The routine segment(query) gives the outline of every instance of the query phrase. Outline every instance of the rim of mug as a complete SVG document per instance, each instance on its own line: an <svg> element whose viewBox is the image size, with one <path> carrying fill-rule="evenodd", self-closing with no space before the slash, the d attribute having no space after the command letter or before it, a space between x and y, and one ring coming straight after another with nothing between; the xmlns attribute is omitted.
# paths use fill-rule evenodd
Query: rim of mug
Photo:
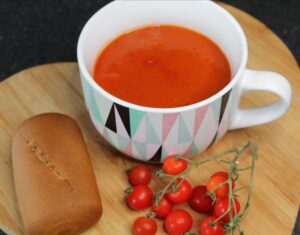
<svg viewBox="0 0 300 235"><path fill-rule="evenodd" d="M148 107L135 104L121 99L111 94L105 90L99 85L97 84L88 71L83 58L83 45L87 32L87 28L90 23L95 19L98 14L102 10L124 1L113 1L100 9L93 15L89 19L85 24L81 32L78 40L77 49L77 57L79 68L87 81L96 91L100 93L108 99L123 106L145 112L160 113L170 113L181 112L185 111L194 110L198 108L209 104L221 97L229 91L238 81L241 77L242 73L246 66L248 55L248 47L246 38L243 30L240 25L234 17L227 11L222 7L215 3L211 1L203 1L202 3L210 5L214 7L229 20L232 25L233 25L239 36L242 44L242 59L236 73L229 83L225 87L215 94L204 100L185 106L174 107L168 108L162 108Z"/></svg>

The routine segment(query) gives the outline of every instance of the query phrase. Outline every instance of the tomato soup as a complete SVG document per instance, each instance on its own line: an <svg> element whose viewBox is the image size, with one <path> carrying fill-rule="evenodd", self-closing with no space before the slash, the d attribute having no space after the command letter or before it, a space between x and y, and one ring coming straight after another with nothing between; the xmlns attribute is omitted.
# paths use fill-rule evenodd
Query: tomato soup
<svg viewBox="0 0 300 235"><path fill-rule="evenodd" d="M125 33L119 36L109 43L105 48L101 50L95 62L93 76L97 84L109 93L125 101L142 106L162 108L169 108L189 105L204 100L217 93L230 82L231 74L230 67L225 55L219 47L211 40L202 34L183 27L168 25L160 25L158 26L149 26Z"/></svg>

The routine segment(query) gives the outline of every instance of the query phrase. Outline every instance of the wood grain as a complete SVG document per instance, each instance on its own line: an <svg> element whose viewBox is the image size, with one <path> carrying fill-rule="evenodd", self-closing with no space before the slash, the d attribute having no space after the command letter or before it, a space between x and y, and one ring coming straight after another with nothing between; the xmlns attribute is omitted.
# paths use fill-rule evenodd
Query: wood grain
<svg viewBox="0 0 300 235"><path fill-rule="evenodd" d="M18 126L26 119L36 114L47 112L58 112L66 114L77 120L84 134L91 156L103 202L103 216L99 223L84 234L91 235L122 234L131 234L130 229L134 219L145 212L131 212L125 204L123 190L129 185L124 171L135 163L110 147L103 141L91 123L84 105L80 84L77 63L59 63L34 67L21 72L9 78L0 84L0 227L9 234L24 234L23 228L18 211L15 195L11 165L11 138ZM300 183L299 179L300 171L300 79L299 67L289 51L279 38L264 25L252 17L239 10L224 4L221 4L237 18L245 31L249 44L249 68L275 71L287 77L292 85L294 94L291 108L285 116L271 123L227 133L223 139L204 153L196 157L197 159L206 157L229 147L233 144L237 145L242 144L250 137L257 142L259 149L259 158L256 171L254 192L252 206L249 214L242 225L247 234L291 234L300 202ZM192 173L189 178L193 184L204 184L211 173L225 167L217 162L213 162ZM261 92L244 96L242 106L252 106L268 103L276 98L272 95ZM195 219L194 231L196 231L197 224L204 217L192 212ZM151 184L156 190L162 185L162 181L155 180ZM161 225L158 234L164 234ZM154 169L158 169L158 166L150 166ZM241 178L243 184L247 178Z"/></svg>

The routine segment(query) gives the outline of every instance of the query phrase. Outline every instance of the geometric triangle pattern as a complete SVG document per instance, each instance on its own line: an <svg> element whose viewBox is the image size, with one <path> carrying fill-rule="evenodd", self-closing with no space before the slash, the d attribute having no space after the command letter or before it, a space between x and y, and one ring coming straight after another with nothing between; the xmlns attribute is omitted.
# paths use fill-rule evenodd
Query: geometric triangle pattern
<svg viewBox="0 0 300 235"><path fill-rule="evenodd" d="M146 159L145 157L144 160L149 161L151 158L152 160L153 161L158 158L157 154L163 152L158 150L161 148L161 144L151 144L147 143L146 145L147 151Z"/></svg>
<svg viewBox="0 0 300 235"><path fill-rule="evenodd" d="M221 99L217 99L217 100L211 103L210 105L211 111L212 109L213 116L215 120L216 123L219 123L220 115L221 103Z"/></svg>
<svg viewBox="0 0 300 235"><path fill-rule="evenodd" d="M163 162L166 157L169 156L168 152L167 151L163 145L162 146L161 158L161 162Z"/></svg>
<svg viewBox="0 0 300 235"><path fill-rule="evenodd" d="M229 105L232 103L233 95L234 92L230 91L229 92L225 94L222 98L222 102L220 114L220 120L219 127L217 135L216 141L220 139L226 132L229 128L230 124L230 114L232 111L231 107L233 106Z"/></svg>
<svg viewBox="0 0 300 235"><path fill-rule="evenodd" d="M163 130L162 137L162 141L166 141L165 140L174 124L179 115L179 113L167 113L169 114L164 114L163 117L163 127L162 132Z"/></svg>
<svg viewBox="0 0 300 235"><path fill-rule="evenodd" d="M205 115L203 119L200 127L194 137L193 142L194 146L194 152L196 147L197 152L203 150L205 147L207 140L207 134L210 123L214 120L210 120L209 112L210 108L208 107L206 111Z"/></svg>
<svg viewBox="0 0 300 235"><path fill-rule="evenodd" d="M195 125L196 120L195 111L193 110L189 110L191 111L182 112L181 111L180 116L184 122L191 139L193 138L194 134L194 130L196 123Z"/></svg>
<svg viewBox="0 0 300 235"><path fill-rule="evenodd" d="M142 119L144 116L144 112L133 109L131 109L129 110L130 116L130 124L131 136L133 136L137 130L140 125L140 123Z"/></svg>
<svg viewBox="0 0 300 235"><path fill-rule="evenodd" d="M82 89L85 103L87 108L89 109L89 104L91 104L91 100L90 97L93 92L93 89L92 88L86 80L87 79L82 78L81 81Z"/></svg>
<svg viewBox="0 0 300 235"><path fill-rule="evenodd" d="M187 156L196 154L203 151L224 135L230 124L230 115L232 111L235 93L229 91L220 98L209 104L197 108L181 112L163 113L146 111L138 108L129 108L116 102L112 102L110 99L96 91L82 78L84 96L92 121L99 132L107 141L123 153L143 161L160 162L164 160L168 155L175 154L179 154Z"/></svg>
<svg viewBox="0 0 300 235"><path fill-rule="evenodd" d="M192 150L191 154L192 156L197 154L198 152L197 146L193 141L192 146Z"/></svg>
<svg viewBox="0 0 300 235"><path fill-rule="evenodd" d="M209 123L205 138L205 139L203 142L204 145L202 147L204 150L208 148L213 140L218 130L219 120L219 113L217 118L214 108L215 109L211 104L207 111L207 118L209 121ZM219 104L220 106L220 101ZM219 109L220 111L220 108Z"/></svg>
<svg viewBox="0 0 300 235"><path fill-rule="evenodd" d="M187 125L181 115L180 114L179 121L179 125L178 136L178 140L177 142L178 144L187 142L191 142L192 140L192 132L191 134L187 128Z"/></svg>
<svg viewBox="0 0 300 235"><path fill-rule="evenodd" d="M218 116L216 119L214 109L212 106L210 106L207 111L206 115L206 119L209 124L207 126L207 130L203 141L202 142L201 151L202 149L204 150L208 148L211 144L215 137L218 130L218 126L219 118Z"/></svg>
<svg viewBox="0 0 300 235"><path fill-rule="evenodd" d="M123 153L129 156L133 156L132 145L131 140L127 146L123 152L122 150Z"/></svg>
<svg viewBox="0 0 300 235"><path fill-rule="evenodd" d="M93 114L98 121L102 124L104 123L99 111L97 103L93 92L89 93L91 94L91 106Z"/></svg>
<svg viewBox="0 0 300 235"><path fill-rule="evenodd" d="M153 156L153 157L148 160L150 162L161 162L161 161L162 155L161 157L162 153L161 155L162 151L162 146L160 146L156 152Z"/></svg>
<svg viewBox="0 0 300 235"><path fill-rule="evenodd" d="M129 144L130 140L131 139L118 135L118 145L121 150L121 151L125 151L127 148Z"/></svg>
<svg viewBox="0 0 300 235"><path fill-rule="evenodd" d="M117 132L116 125L115 113L115 109L114 106L111 106L111 108L107 119L105 123L105 127L107 127L109 129L114 132Z"/></svg>
<svg viewBox="0 0 300 235"><path fill-rule="evenodd" d="M130 139L130 137L128 131L125 126L123 121L122 120L120 113L116 107L117 106L114 106L115 110L115 114L116 126L116 133L121 136L126 137L129 139Z"/></svg>
<svg viewBox="0 0 300 235"><path fill-rule="evenodd" d="M161 144L161 142L154 127L147 114L146 115L146 142L152 144Z"/></svg>
<svg viewBox="0 0 300 235"><path fill-rule="evenodd" d="M218 125L218 129L211 142L208 146L207 148L210 148L217 140L218 134L219 136L219 131L221 124L221 123L223 119L226 107L230 108L229 107L229 105L227 105L228 103L231 91L230 89L228 92L223 95L221 99L220 99L217 101L221 100L220 102L221 104L219 105L220 109L218 111L218 120L219 118ZM228 123L229 125L229 122L225 122Z"/></svg>
<svg viewBox="0 0 300 235"><path fill-rule="evenodd" d="M118 112L121 119L121 121L123 125L127 131L127 132L130 138L131 135L130 130L130 124L129 109L125 107L115 103L114 105L116 108Z"/></svg>
<svg viewBox="0 0 300 235"><path fill-rule="evenodd" d="M131 132L131 138L134 140L138 140L138 141L146 143L146 120L145 115L142 119L141 121L140 119L139 125L136 130L135 132Z"/></svg>
<svg viewBox="0 0 300 235"><path fill-rule="evenodd" d="M158 138L159 143L163 142L162 141L162 131L163 119L163 115L159 113L148 113L146 114L147 120L151 123L151 127L152 126L157 138ZM146 125L147 127L147 124Z"/></svg>
<svg viewBox="0 0 300 235"><path fill-rule="evenodd" d="M209 105L206 105L200 108L196 109L195 114L195 122L193 130L194 131L193 136L194 138L199 129L202 124L202 122L205 116L208 106Z"/></svg>
<svg viewBox="0 0 300 235"><path fill-rule="evenodd" d="M133 141L132 142L132 143L135 148L141 156L146 156L147 154L147 144L145 142Z"/></svg>
<svg viewBox="0 0 300 235"><path fill-rule="evenodd" d="M172 126L168 127L168 131L166 135L165 133L165 139L164 137L163 145L167 146L173 145L178 143L179 124L179 115L181 114L178 114L178 117L172 122Z"/></svg>
<svg viewBox="0 0 300 235"><path fill-rule="evenodd" d="M186 150L183 155L187 157L192 155L192 150L193 144L194 143L190 144L188 148Z"/></svg>
<svg viewBox="0 0 300 235"><path fill-rule="evenodd" d="M219 125L222 122L223 116L225 112L226 107L230 108L228 107L230 106L226 104L228 104L231 92L231 91L230 89L227 93L222 96L221 100L221 104L219 118Z"/></svg>

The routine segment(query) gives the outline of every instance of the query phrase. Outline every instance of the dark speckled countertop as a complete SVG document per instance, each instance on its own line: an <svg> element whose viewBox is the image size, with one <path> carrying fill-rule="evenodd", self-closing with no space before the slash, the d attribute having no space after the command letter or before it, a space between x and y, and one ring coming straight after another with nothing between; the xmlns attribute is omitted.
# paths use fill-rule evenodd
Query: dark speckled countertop
<svg viewBox="0 0 300 235"><path fill-rule="evenodd" d="M111 1L108 0L55 0L47 1L25 0L0 0L0 81L13 74L19 71L32 66L40 64L62 61L76 61L76 45L79 34L84 24L91 15L100 8ZM276 33L287 45L299 63L300 59L300 0L223 0L223 2L233 5L249 13L257 18L264 23ZM300 235L300 220L298 215L298 217L293 235ZM0 231L0 235L5 234Z"/></svg>

